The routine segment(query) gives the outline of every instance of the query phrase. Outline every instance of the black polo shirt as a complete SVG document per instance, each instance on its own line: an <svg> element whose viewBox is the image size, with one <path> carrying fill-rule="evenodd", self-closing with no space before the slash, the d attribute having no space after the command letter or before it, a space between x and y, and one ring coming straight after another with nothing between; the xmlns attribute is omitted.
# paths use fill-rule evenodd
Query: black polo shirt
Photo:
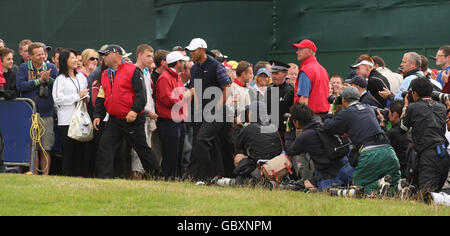
<svg viewBox="0 0 450 236"><path fill-rule="evenodd" d="M207 56L207 60L200 66L197 62L191 69L191 79L190 83L187 87L195 88L196 81L201 81L202 91L197 91L198 88L195 89L196 96L199 96L199 100L201 97L202 104L201 108L205 108L206 105L215 99L214 95L209 99L205 97L204 93L206 89L213 87L218 88L222 91L222 87L232 83L232 82L224 66L216 60L209 56Z"/></svg>

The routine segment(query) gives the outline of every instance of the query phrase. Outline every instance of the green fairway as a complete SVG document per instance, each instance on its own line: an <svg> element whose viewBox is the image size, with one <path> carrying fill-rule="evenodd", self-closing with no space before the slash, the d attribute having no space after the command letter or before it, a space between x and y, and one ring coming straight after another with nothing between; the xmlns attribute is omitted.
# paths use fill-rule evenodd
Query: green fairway
<svg viewBox="0 0 450 236"><path fill-rule="evenodd" d="M415 201L403 202L396 200L363 200L338 198L330 197L325 194L307 194L298 192L282 191L272 191L261 189L208 187L204 186L196 186L190 183L175 183L144 181L139 182L124 180L103 180L57 177L30 176L24 175L0 175L0 216L21 215L99 215L192 216L253 216L344 215L405 215L409 216L422 215L441 215L450 216L450 207L443 207L429 206Z"/></svg>

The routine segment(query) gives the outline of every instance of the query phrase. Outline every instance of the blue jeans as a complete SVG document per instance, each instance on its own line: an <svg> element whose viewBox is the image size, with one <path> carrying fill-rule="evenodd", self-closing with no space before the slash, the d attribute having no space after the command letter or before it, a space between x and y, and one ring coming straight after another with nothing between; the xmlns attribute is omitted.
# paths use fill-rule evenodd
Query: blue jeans
<svg viewBox="0 0 450 236"><path fill-rule="evenodd" d="M342 162L346 164L340 169L337 175L334 179L326 179L318 181L318 186L317 186L320 191L326 190L327 189L334 185L352 185L353 179L353 173L354 169L350 165L347 158L342 158Z"/></svg>

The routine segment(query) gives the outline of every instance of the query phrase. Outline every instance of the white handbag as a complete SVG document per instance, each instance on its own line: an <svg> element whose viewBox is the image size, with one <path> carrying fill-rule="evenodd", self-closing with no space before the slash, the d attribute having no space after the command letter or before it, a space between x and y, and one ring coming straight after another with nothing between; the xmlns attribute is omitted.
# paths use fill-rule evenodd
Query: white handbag
<svg viewBox="0 0 450 236"><path fill-rule="evenodd" d="M81 101L79 102L78 102L76 110L72 117L68 132L68 137L81 142L88 142L92 140L93 138L93 125L89 115L87 111L86 104L85 102Z"/></svg>

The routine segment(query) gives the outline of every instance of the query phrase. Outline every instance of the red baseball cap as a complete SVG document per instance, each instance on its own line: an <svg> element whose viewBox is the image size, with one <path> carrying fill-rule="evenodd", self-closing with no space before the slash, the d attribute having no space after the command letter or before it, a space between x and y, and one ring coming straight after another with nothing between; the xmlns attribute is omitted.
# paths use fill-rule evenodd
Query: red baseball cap
<svg viewBox="0 0 450 236"><path fill-rule="evenodd" d="M306 39L297 44L293 44L292 47L295 48L308 48L312 50L313 52L317 52L317 48L316 45L310 40Z"/></svg>

